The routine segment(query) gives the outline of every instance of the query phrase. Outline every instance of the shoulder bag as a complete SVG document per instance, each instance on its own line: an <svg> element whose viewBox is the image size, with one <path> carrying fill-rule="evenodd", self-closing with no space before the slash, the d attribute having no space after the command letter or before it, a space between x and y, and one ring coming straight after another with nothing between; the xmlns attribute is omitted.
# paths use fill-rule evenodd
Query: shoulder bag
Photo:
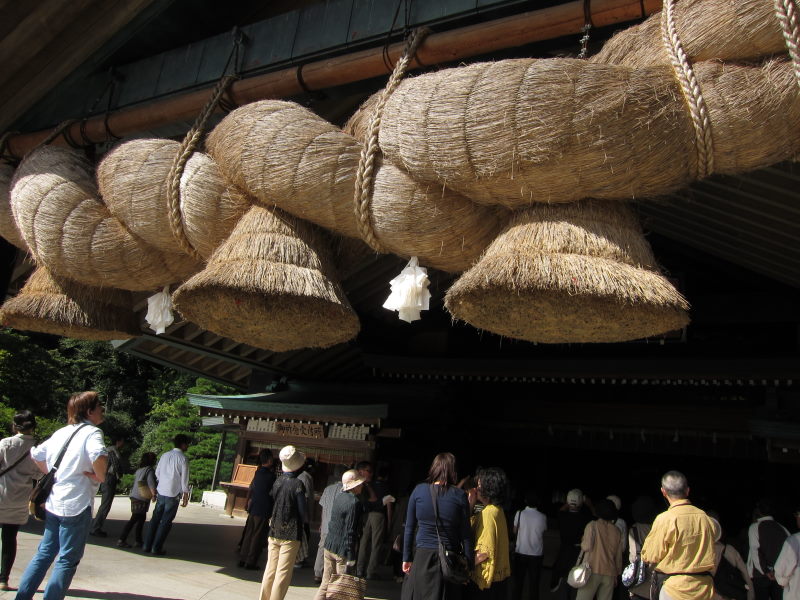
<svg viewBox="0 0 800 600"><path fill-rule="evenodd" d="M641 559L641 554L642 542L640 538L638 527L634 524L632 531L636 545L636 555L634 560L625 567L622 574L622 582L624 586L629 588L643 584L647 577L647 566Z"/></svg>
<svg viewBox="0 0 800 600"><path fill-rule="evenodd" d="M148 477L150 473L153 470L150 466L144 473L142 478L137 482L137 490L140 497L144 500L151 500L153 496L151 489L148 483Z"/></svg>
<svg viewBox="0 0 800 600"><path fill-rule="evenodd" d="M567 577L567 584L571 587L576 588L580 588L586 585L592 573L591 568L586 557L586 552L582 550L578 557L575 565L570 570ZM592 536L596 535L595 527L592 523Z"/></svg>
<svg viewBox="0 0 800 600"><path fill-rule="evenodd" d="M332 573L325 594L325 600L363 600L365 595L366 587L367 583L366 579L343 573L341 574Z"/></svg>
<svg viewBox="0 0 800 600"><path fill-rule="evenodd" d="M70 443L77 433L88 424L84 423L77 427L62 448L53 466L48 473L38 480L30 495L29 502L29 514L38 520L43 521L45 518L45 512L44 505L52 490L55 480L55 475Z"/></svg>
<svg viewBox="0 0 800 600"><path fill-rule="evenodd" d="M5 469L0 473L0 477L4 476L4 475L12 470L20 464L29 454L29 450L27 450L10 466Z"/></svg>
<svg viewBox="0 0 800 600"><path fill-rule="evenodd" d="M434 514L438 545L438 554L442 575L445 580L451 583L459 585L464 585L470 580L470 570L466 558L463 553L447 549L441 538L439 528L439 517L437 496L435 486L431 483L430 490Z"/></svg>

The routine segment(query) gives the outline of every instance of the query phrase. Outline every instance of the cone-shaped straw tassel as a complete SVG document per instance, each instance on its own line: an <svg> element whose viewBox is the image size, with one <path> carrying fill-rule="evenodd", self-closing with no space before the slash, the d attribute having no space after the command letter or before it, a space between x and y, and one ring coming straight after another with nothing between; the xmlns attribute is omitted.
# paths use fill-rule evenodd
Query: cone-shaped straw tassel
<svg viewBox="0 0 800 600"><path fill-rule="evenodd" d="M86 340L102 340L127 339L142 334L134 311L131 292L108 288L96 288L54 276L43 266L39 266L30 277L18 295L7 300L0 309L0 323L15 329L40 332Z"/></svg>
<svg viewBox="0 0 800 600"><path fill-rule="evenodd" d="M509 225L488 248L483 257L452 286L446 297L446 306L453 316L481 329L513 338L544 343L596 342L616 342L643 338L681 328L688 323L688 303L668 280L660 274L652 253L633 211L624 203L587 201L561 205L539 205L517 212Z"/></svg>
<svg viewBox="0 0 800 600"><path fill-rule="evenodd" d="M359 322L336 278L326 234L307 223L280 211L254 206L243 216L228 238L214 253L205 269L191 278L176 291L173 298L177 309L186 318L205 329L243 343L275 351L283 351L311 347L326 347L352 339L359 332Z"/></svg>

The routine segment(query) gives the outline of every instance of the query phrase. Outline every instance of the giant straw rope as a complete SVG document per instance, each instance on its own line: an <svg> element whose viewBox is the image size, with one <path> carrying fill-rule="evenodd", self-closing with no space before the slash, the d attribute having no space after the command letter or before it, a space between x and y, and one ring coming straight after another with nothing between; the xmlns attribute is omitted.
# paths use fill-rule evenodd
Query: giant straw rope
<svg viewBox="0 0 800 600"><path fill-rule="evenodd" d="M590 198L610 200L642 199L668 193L715 173L735 174L794 158L800 151L800 116L797 8L792 0L681 0L666 0L662 14L616 35L593 60L521 59L473 64L400 80L420 38L413 39L386 89L368 111L356 138L294 103L262 101L238 108L222 120L206 139L208 155L194 150L200 134L188 136L183 145L161 140L137 140L120 145L98 167L99 191L86 162L73 151L43 148L28 155L17 170L10 195L15 226L37 260L53 272L87 284L146 290L185 280L214 254L252 204L278 209L342 235L361 239L377 250L418 257L423 264L457 273L469 269L503 229L503 239L523 239L507 228L509 209L526 211L524 219L515 214L512 227L527 227L542 217L529 211L539 203L570 203Z"/></svg>

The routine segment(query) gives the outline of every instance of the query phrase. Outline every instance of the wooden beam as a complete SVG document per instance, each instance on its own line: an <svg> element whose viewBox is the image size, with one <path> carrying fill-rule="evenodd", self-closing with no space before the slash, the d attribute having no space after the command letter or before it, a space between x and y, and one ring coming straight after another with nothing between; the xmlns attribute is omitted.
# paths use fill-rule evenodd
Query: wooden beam
<svg viewBox="0 0 800 600"><path fill-rule="evenodd" d="M412 68L452 62L537 42L579 33L585 22L584 7L589 5L579 0L563 4L453 30L429 35L419 48ZM389 74L392 70L387 64L396 62L406 45L402 42L385 47L381 46L345 55L303 64L301 85L297 66L240 80L233 84L229 95L239 105L263 99L292 97L309 91L325 89ZM179 122L193 122L207 101L211 87L120 110L108 116L108 126L116 135L123 136ZM592 21L596 27L604 27L641 18L643 9L648 15L660 9L661 0L594 0L591 4ZM11 137L7 148L14 156L21 157L45 138L49 130ZM98 116L84 122L83 133L87 139L99 142L107 139L106 117ZM69 131L78 140L81 127L76 123Z"/></svg>
<svg viewBox="0 0 800 600"><path fill-rule="evenodd" d="M127 0L123 2L110 2L106 0L43 0L39 0L36 11L8 36L10 40L0 40L0 62L4 67L2 72L9 74L2 81L1 90L14 91L11 95L0 96L0 131L4 130L58 83L79 66L154 0ZM20 53L25 53L26 44L30 44L34 51L26 60L20 60ZM44 10L47 18L41 20L39 10ZM42 45L41 40L49 40Z"/></svg>

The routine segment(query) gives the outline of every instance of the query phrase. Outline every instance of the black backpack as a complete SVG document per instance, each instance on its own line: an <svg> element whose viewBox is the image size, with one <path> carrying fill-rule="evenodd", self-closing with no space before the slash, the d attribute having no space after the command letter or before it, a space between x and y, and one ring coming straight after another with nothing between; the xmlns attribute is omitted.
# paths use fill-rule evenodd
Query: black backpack
<svg viewBox="0 0 800 600"><path fill-rule="evenodd" d="M722 596L735 600L747 600L747 593L746 582L740 571L730 562L725 557L725 545L719 565L713 579L715 590Z"/></svg>
<svg viewBox="0 0 800 600"><path fill-rule="evenodd" d="M785 529L773 519L767 519L758 523L758 540L759 544L758 551L759 562L762 568L764 574L774 569L774 565L780 553L784 543L788 535Z"/></svg>

